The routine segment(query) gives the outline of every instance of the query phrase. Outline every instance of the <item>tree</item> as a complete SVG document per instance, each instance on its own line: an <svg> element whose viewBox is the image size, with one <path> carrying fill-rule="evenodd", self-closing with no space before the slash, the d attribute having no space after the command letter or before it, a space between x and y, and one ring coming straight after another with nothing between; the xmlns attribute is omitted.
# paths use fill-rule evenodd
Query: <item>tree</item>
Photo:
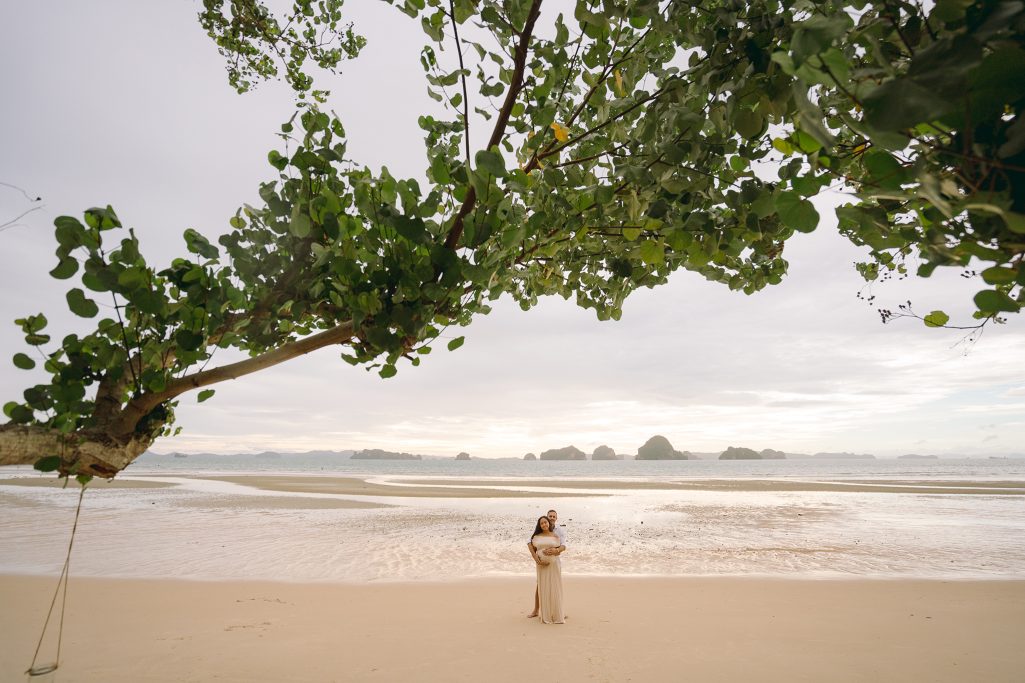
<svg viewBox="0 0 1025 683"><path fill-rule="evenodd" d="M88 319L98 316L95 296L110 297L116 313L83 337L72 333L53 346L42 313L17 320L51 378L3 407L11 422L0 427L0 464L28 463L66 475L112 477L173 426L177 397L196 389L205 401L219 381L241 377L325 346L341 346L344 360L393 376L402 358L416 366L446 327L466 325L495 298L509 294L527 309L545 295L571 296L602 318L618 319L624 298L639 287L656 287L681 267L749 294L782 280L788 266L782 255L787 238L820 222L810 198L829 185L851 189L853 201L838 209L841 233L872 251L859 269L868 280L913 267L926 278L936 267L980 265L983 288L975 298L980 325L1019 310L1025 298L1025 125L1020 117L1025 93L1025 6L1019 2L939 1L929 12L914 2L577 1L571 17L539 0L394 0L400 11L420 20L429 40L420 57L431 95L447 106L448 117L422 116L427 185L360 166L347 158L343 123L318 107L329 95L313 88L308 63L331 69L358 52L363 40L341 25L341 2L295 1L291 14L278 21L259 0L206 1L199 20L228 59L229 81L241 91L282 71L297 94L299 110L281 129L282 147L267 156L277 176L260 187L261 205L241 207L216 245L192 229L183 234L192 256L159 268L148 264L131 229L126 236L111 206L55 220L58 263L51 276L82 281L66 293L70 310ZM246 351L250 359L207 369L215 350L229 347ZM468 127L484 122L491 129L484 149L471 150ZM947 325L947 315L936 310L923 318L930 327ZM19 352L14 364L29 370L37 361Z"/></svg>

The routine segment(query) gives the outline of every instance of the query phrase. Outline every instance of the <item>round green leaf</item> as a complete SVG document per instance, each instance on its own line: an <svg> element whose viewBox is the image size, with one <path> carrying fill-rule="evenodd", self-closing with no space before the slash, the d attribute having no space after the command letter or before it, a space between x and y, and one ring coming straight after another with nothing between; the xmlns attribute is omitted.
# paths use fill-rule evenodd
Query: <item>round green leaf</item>
<svg viewBox="0 0 1025 683"><path fill-rule="evenodd" d="M291 220L289 227L290 232L295 236L301 239L309 236L311 229L311 222L309 216L298 212Z"/></svg>
<svg viewBox="0 0 1025 683"><path fill-rule="evenodd" d="M391 364L387 364L383 366L379 372L379 374L382 378L386 379L396 375L397 373L397 368Z"/></svg>
<svg viewBox="0 0 1025 683"><path fill-rule="evenodd" d="M924 322L927 327L943 327L949 320L949 316L944 312L936 309L924 317Z"/></svg>
<svg viewBox="0 0 1025 683"><path fill-rule="evenodd" d="M447 345L448 350L452 351L462 346L465 340L465 336L460 336L449 341Z"/></svg>
<svg viewBox="0 0 1025 683"><path fill-rule="evenodd" d="M33 369L36 364L32 358L23 353L16 353L13 358L14 365L20 369L29 370Z"/></svg>
<svg viewBox="0 0 1025 683"><path fill-rule="evenodd" d="M475 158L477 169L496 177L504 177L506 173L504 161L501 155L494 151L490 150L481 150L476 153Z"/></svg>
<svg viewBox="0 0 1025 683"><path fill-rule="evenodd" d="M200 391L197 397L197 402L201 403L212 397L215 393L216 390L210 389Z"/></svg>
<svg viewBox="0 0 1025 683"><path fill-rule="evenodd" d="M1009 284L1015 281L1017 274L1016 270L1012 268L993 266L982 271L981 275L984 281L989 284L999 285L1004 284Z"/></svg>
<svg viewBox="0 0 1025 683"><path fill-rule="evenodd" d="M997 290L982 290L975 295L974 301L979 310L986 313L1007 312L1015 312L1019 311L1021 306L1004 292Z"/></svg>
<svg viewBox="0 0 1025 683"><path fill-rule="evenodd" d="M738 134L747 139L754 139L759 137L763 134L767 127L766 119L758 112L748 109L740 109L735 114L733 120L734 126Z"/></svg>
<svg viewBox="0 0 1025 683"><path fill-rule="evenodd" d="M639 254L643 262L652 266L657 266L663 263L665 252L664 248L659 240L646 240L640 244L639 250Z"/></svg>
<svg viewBox="0 0 1025 683"><path fill-rule="evenodd" d="M781 221L788 227L803 232L811 232L817 227L819 220L819 214L810 201L802 198L795 192L782 192L776 201L776 209Z"/></svg>
<svg viewBox="0 0 1025 683"><path fill-rule="evenodd" d="M56 267L50 271L50 275L56 279L68 279L78 271L78 261L71 256L62 258Z"/></svg>
<svg viewBox="0 0 1025 683"><path fill-rule="evenodd" d="M194 351L200 348L204 339L203 335L187 329L180 329L175 334L175 342L183 349L189 351Z"/></svg>
<svg viewBox="0 0 1025 683"><path fill-rule="evenodd" d="M72 288L66 295L67 302L71 311L80 317L90 318L98 314L98 306L93 300L86 298L83 290L76 288Z"/></svg>

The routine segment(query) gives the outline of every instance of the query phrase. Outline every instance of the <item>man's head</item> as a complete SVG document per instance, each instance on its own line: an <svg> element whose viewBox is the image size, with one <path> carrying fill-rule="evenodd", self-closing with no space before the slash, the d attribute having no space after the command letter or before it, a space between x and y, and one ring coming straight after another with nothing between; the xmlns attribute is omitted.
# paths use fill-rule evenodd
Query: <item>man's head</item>
<svg viewBox="0 0 1025 683"><path fill-rule="evenodd" d="M550 522L553 529L557 521L558 517L557 512L553 509L548 511L546 515Z"/></svg>

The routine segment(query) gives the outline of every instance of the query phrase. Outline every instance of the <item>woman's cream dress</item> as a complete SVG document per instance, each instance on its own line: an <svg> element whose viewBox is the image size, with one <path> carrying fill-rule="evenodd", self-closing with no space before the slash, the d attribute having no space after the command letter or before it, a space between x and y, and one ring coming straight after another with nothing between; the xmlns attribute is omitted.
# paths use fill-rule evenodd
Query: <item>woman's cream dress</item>
<svg viewBox="0 0 1025 683"><path fill-rule="evenodd" d="M543 564L537 566L537 585L539 597L539 618L542 623L564 623L562 578L561 573L561 561L559 555L545 555L541 552L546 548L558 547L560 543L556 536L537 535L533 537L532 542L537 552L538 557Z"/></svg>

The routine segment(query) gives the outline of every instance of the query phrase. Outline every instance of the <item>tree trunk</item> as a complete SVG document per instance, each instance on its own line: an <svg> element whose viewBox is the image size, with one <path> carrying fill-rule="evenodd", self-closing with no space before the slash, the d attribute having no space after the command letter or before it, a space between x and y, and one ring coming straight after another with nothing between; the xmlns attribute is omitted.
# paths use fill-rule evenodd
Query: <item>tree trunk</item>
<svg viewBox="0 0 1025 683"><path fill-rule="evenodd" d="M0 465L31 465L41 458L49 456L59 456L62 462L58 470L61 474L86 474L109 479L129 465L152 444L154 438L143 435L133 435L127 438L118 438L101 432L81 431L66 435L54 430L43 427L13 424L0 425Z"/></svg>

